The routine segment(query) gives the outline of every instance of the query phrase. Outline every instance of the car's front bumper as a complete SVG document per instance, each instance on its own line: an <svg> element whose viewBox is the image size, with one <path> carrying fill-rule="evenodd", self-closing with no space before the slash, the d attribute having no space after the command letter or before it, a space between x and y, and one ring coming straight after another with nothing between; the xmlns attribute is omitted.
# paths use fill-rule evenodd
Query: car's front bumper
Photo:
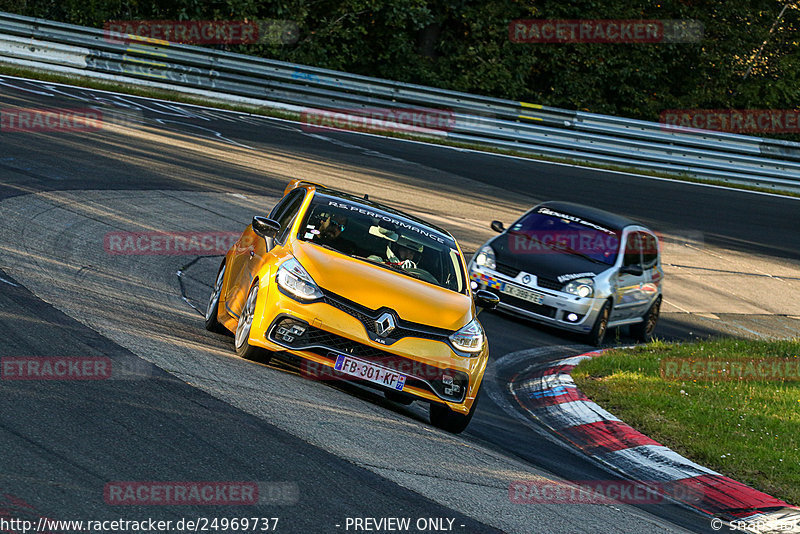
<svg viewBox="0 0 800 534"><path fill-rule="evenodd" d="M518 278L512 278L494 270L469 264L470 281L477 285L476 289L485 289L496 293L500 299L497 309L502 311L573 332L586 333L591 330L606 299L592 297L584 298L552 289L522 283ZM515 288L518 295L522 291L533 292L541 298L540 304L510 294Z"/></svg>
<svg viewBox="0 0 800 534"><path fill-rule="evenodd" d="M446 404L451 410L465 414L469 412L479 389L487 362L488 350L486 346L475 357L458 354L446 341L409 336L401 338L387 346L371 339L364 323L356 317L356 313L341 304L333 305L328 299L307 303L301 303L282 293L272 278L261 282L255 316L250 335L250 344L274 351L285 351L315 365L307 366L308 374L320 379L335 378L356 379L334 371L337 355L344 355L397 371L408 378L401 392L426 401ZM281 326L286 327L292 320L304 325L304 334L287 336L278 332ZM379 384L364 382L368 386L383 389Z"/></svg>

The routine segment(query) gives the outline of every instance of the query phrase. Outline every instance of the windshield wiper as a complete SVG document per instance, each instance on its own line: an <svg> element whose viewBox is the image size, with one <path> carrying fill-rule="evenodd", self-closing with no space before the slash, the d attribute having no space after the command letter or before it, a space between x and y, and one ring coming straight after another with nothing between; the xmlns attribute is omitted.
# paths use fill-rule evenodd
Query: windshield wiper
<svg viewBox="0 0 800 534"><path fill-rule="evenodd" d="M329 245L317 242L314 242L315 245L319 246L324 248L338 253L343 254L343 252L330 246Z"/></svg>
<svg viewBox="0 0 800 534"><path fill-rule="evenodd" d="M555 246L555 244L552 248L556 250L562 250L570 254L575 255L597 264L608 265L607 263L577 251L566 245L561 245Z"/></svg>
<svg viewBox="0 0 800 534"><path fill-rule="evenodd" d="M371 263L388 269L406 274L410 274L396 266L366 257L354 254L350 257Z"/></svg>
<svg viewBox="0 0 800 534"><path fill-rule="evenodd" d="M411 273L400 267L365 257L357 255L351 255L351 257L357 259L368 262L372 264L377 265L382 267L405 275L417 279L421 280L423 279L413 273Z"/></svg>

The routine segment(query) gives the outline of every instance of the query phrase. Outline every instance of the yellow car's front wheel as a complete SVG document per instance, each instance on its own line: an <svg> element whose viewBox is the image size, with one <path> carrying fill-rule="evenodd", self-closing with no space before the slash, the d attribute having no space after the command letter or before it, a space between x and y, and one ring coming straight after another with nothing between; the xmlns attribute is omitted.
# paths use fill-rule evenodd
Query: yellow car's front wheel
<svg viewBox="0 0 800 534"><path fill-rule="evenodd" d="M234 344L237 355L244 359L252 360L257 359L265 363L270 359L270 354L262 348L250 345L249 340L250 332L255 314L259 286L257 278L251 286L247 299L239 317L235 333Z"/></svg>
<svg viewBox="0 0 800 534"><path fill-rule="evenodd" d="M477 408L480 393L480 389L468 414L463 414L453 411L445 405L434 403L430 403L430 411L429 415L431 424L445 431L457 434L462 432L469 424Z"/></svg>

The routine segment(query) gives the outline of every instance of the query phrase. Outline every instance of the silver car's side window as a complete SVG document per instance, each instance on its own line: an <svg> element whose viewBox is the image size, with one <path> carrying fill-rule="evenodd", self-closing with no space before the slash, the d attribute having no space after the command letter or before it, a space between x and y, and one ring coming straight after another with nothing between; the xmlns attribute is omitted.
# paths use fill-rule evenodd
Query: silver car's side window
<svg viewBox="0 0 800 534"><path fill-rule="evenodd" d="M652 234L642 232L642 242L643 246L642 251L642 261L644 269L650 269L656 266L658 258L658 244L656 239Z"/></svg>
<svg viewBox="0 0 800 534"><path fill-rule="evenodd" d="M623 266L636 265L641 265L642 263L641 253L643 244L642 233L640 232L630 232L627 237L623 261Z"/></svg>

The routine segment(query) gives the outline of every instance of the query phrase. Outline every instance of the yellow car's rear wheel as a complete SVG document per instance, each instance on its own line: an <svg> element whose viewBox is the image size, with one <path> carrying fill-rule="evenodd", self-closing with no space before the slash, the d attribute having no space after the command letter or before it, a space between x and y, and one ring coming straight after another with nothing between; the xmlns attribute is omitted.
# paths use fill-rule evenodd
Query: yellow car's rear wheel
<svg viewBox="0 0 800 534"><path fill-rule="evenodd" d="M229 333L218 320L218 314L225 271L225 263L223 262L219 269L215 283L210 296L205 317L205 328L210 331L218 333Z"/></svg>
<svg viewBox="0 0 800 534"><path fill-rule="evenodd" d="M242 358L251 360L256 359L265 363L271 358L269 352L259 347L253 346L249 344L249 340L250 332L254 318L259 286L257 278L251 286L247 299L239 317L235 334L234 344L237 355Z"/></svg>

